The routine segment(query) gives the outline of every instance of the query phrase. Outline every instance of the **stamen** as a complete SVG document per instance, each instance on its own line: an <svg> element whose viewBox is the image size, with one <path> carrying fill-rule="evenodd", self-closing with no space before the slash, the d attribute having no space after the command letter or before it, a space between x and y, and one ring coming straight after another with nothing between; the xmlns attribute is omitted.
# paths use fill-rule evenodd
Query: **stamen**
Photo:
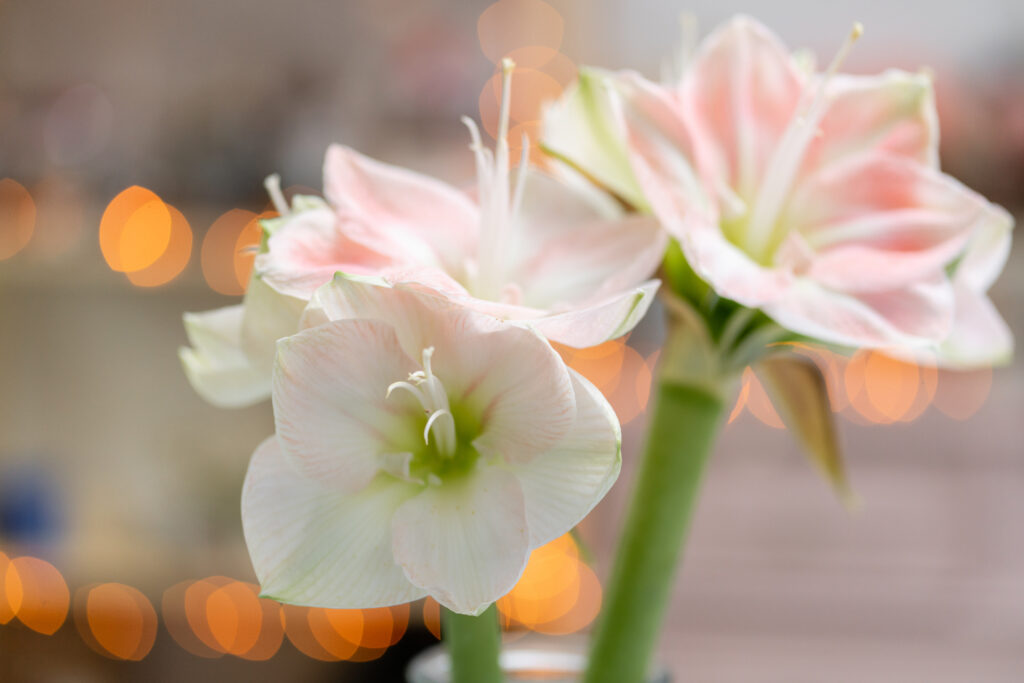
<svg viewBox="0 0 1024 683"><path fill-rule="evenodd" d="M433 412L428 419L424 429L424 440L426 444L430 443L429 436L432 427L437 426L439 430L435 430L438 451L443 455L449 456L453 454L455 449L455 433L454 418L448 409L440 409ZM438 424L438 420L445 417L449 418L445 421Z"/></svg>
<svg viewBox="0 0 1024 683"><path fill-rule="evenodd" d="M848 37L813 90L805 90L797 113L791 121L780 141L764 173L761 188L757 195L747 229L746 250L756 258L767 257L766 251L777 241L776 224L785 199L809 145L818 132L818 124L825 112L828 103L826 96L827 87L856 41L863 34L863 27L858 21L853 27Z"/></svg>
<svg viewBox="0 0 1024 683"><path fill-rule="evenodd" d="M499 116L498 134L493 157L482 148L478 131L474 123L470 128L473 139L472 147L477 154L478 176L478 194L481 213L481 226L477 257L477 276L473 288L478 296L493 300L500 294L501 287L505 282L506 274L503 266L507 250L508 227L510 223L509 182L509 149L507 137L509 126L511 87L511 80L515 65L511 58L502 60L502 97Z"/></svg>
<svg viewBox="0 0 1024 683"><path fill-rule="evenodd" d="M516 177L515 188L510 213L510 217L513 222L518 215L522 200L528 167L530 147L529 144L529 137L525 132L522 136L522 153L520 158L520 162Z"/></svg>
<svg viewBox="0 0 1024 683"><path fill-rule="evenodd" d="M290 211L287 201L281 189L281 180L279 175L275 173L268 176L264 181L264 185L273 205L280 216L285 216L289 215Z"/></svg>
<svg viewBox="0 0 1024 683"><path fill-rule="evenodd" d="M385 399L389 398L392 393L395 389L404 389L413 395L420 403L422 405L426 406L427 398L420 389L408 382L402 381L398 381L391 384L387 389Z"/></svg>

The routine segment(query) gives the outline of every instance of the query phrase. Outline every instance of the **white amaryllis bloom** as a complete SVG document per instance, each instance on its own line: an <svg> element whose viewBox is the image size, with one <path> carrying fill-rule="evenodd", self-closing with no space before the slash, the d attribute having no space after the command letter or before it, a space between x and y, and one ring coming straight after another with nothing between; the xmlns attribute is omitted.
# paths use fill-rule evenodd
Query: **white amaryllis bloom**
<svg viewBox="0 0 1024 683"><path fill-rule="evenodd" d="M594 386L564 364L545 339L525 326L513 325L415 289L340 275L314 295L301 333L279 340L273 387L276 434L256 449L241 498L245 539L264 594L284 602L336 608L365 608L395 604L430 595L455 612L477 614L510 590L519 578L531 550L569 531L595 506L616 479L620 466L620 431L614 412Z"/></svg>
<svg viewBox="0 0 1024 683"><path fill-rule="evenodd" d="M476 125L466 118L477 163L478 184L473 196L432 178L376 161L343 146L330 147L324 165L324 193L337 218L332 224L288 225L274 232L256 263L257 271L276 291L303 298L337 271L379 274L391 283L412 283L430 288L461 304L503 319L525 321L549 339L572 347L589 347L625 334L643 317L659 284L649 279L660 263L668 239L653 216L625 215L620 206L585 182L547 175L529 165L527 143L514 183L509 170L509 86L513 66L506 62L498 138L494 153L484 148ZM367 266L354 272L343 265L359 260ZM361 250L358 259L352 256L353 244Z"/></svg>
<svg viewBox="0 0 1024 683"><path fill-rule="evenodd" d="M982 339L982 330L962 330L960 325L983 314L992 323L998 316L983 296L999 269L986 268L981 282L972 277L973 267L955 268L958 260L970 261L970 243L1007 239L1013 222L1009 215L938 169L938 131L930 78L894 70L873 77L836 73L859 28L824 73L813 73L789 53L774 34L751 18L737 17L708 36L673 83L655 84L633 73L589 73L565 100L547 110L544 143L554 154L581 167L638 208L653 211L679 242L690 266L719 295L764 312L782 326L803 335L850 347L939 349L947 338L949 348L962 348L963 334L973 337L971 356L995 358L1006 352L1006 337ZM961 272L962 286L948 274Z"/></svg>

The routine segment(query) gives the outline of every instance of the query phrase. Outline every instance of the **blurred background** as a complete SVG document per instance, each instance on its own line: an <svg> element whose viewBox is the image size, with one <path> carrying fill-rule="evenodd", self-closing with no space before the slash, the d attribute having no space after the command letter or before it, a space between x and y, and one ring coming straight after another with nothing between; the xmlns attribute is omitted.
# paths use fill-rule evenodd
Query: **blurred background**
<svg viewBox="0 0 1024 683"><path fill-rule="evenodd" d="M274 429L269 404L232 412L207 406L188 386L175 353L185 341L180 315L235 303L248 280L257 219L270 209L261 180L279 171L289 192L317 193L326 145L340 141L378 158L467 185L474 171L460 114L475 116L493 133L497 113L496 62L510 53L521 67L514 78L513 140L535 133L540 103L559 94L582 64L635 68L653 77L679 38L679 12L692 12L704 32L737 11L753 12L794 48L807 47L827 60L857 19L868 29L846 64L851 72L929 68L936 76L945 169L1020 216L1024 203L1024 4L1015 0L859 2L856 9L808 0L756 3L646 0L355 1L177 0L1 0L0 5L0 681L229 680L396 681L409 657L437 640L437 604L346 612L287 608L257 598L238 514L241 484L251 450ZM861 510L848 514L801 456L754 376L748 373L712 464L665 632L662 655L682 681L1018 681L1024 679L1024 508L1024 365L957 374L862 353L849 359L804 349L826 369ZM578 532L536 552L520 585L500 606L510 638L581 638L596 612L638 449L661 330L656 310L628 340L570 354L568 359L609 397L624 424L624 476ZM1024 255L1018 247L991 295L1018 336L1024 334Z"/></svg>

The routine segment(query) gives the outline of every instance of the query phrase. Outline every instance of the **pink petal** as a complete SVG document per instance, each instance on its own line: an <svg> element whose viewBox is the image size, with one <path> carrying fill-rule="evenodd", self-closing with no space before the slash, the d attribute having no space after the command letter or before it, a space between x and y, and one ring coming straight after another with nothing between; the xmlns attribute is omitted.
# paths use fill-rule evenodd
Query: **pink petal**
<svg viewBox="0 0 1024 683"><path fill-rule="evenodd" d="M882 152L916 161L938 168L938 125L931 80L927 75L890 70L878 75L864 76L837 74L830 80L826 94L829 105L819 124L820 133L812 142L806 154L803 166L807 174L851 155Z"/></svg>
<svg viewBox="0 0 1024 683"><path fill-rule="evenodd" d="M258 255L254 267L259 276L280 293L308 300L314 290L331 279L335 272L370 273L393 264L392 258L352 240L345 234L344 221L328 208L317 208L297 213L287 218L268 240L268 251Z"/></svg>
<svg viewBox="0 0 1024 683"><path fill-rule="evenodd" d="M683 106L675 92L647 81L638 75L626 73L619 78L622 94L622 112L623 124L627 137L630 160L635 177L654 213L673 236L679 237L687 220L698 214L710 222L717 221L717 208L714 196L708 193L707 182L697 164L696 146L688 124L684 120Z"/></svg>
<svg viewBox="0 0 1024 683"><path fill-rule="evenodd" d="M931 279L899 290L854 296L827 289L807 279L798 279L776 300L764 306L763 310L783 327L815 339L850 347L920 347L933 345L945 337L951 329L953 312L953 294L951 285L941 272Z"/></svg>
<svg viewBox="0 0 1024 683"><path fill-rule="evenodd" d="M783 44L765 27L749 17L740 16L719 28L703 42L683 83L682 101L686 103L691 129L702 163L746 200L750 200L763 178L767 164L796 110L803 86L803 78Z"/></svg>
<svg viewBox="0 0 1024 683"><path fill-rule="evenodd" d="M809 178L798 190L783 219L790 222L817 253L812 259L807 276L826 286L845 291L869 292L897 289L917 282L949 263L962 251L971 235L991 219L991 204L952 178L920 162L884 153L857 156L841 164L835 164Z"/></svg>
<svg viewBox="0 0 1024 683"><path fill-rule="evenodd" d="M536 241L530 257L522 262L513 280L523 285L523 304L537 309L563 310L606 298L638 285L650 277L661 263L668 239L657 220L649 216L633 215L616 220L579 223L572 228Z"/></svg>
<svg viewBox="0 0 1024 683"><path fill-rule="evenodd" d="M336 208L343 222L345 235L375 251L390 256L395 262L413 265L438 265L452 273L460 272L468 255L475 253L479 223L479 211L473 202L463 193L433 178L371 159L343 146L333 145L328 149L324 167L325 196Z"/></svg>
<svg viewBox="0 0 1024 683"><path fill-rule="evenodd" d="M384 453L411 451L423 442L415 417L423 411L413 397L399 391L386 399L386 390L391 383L406 379L408 373L420 368L402 350L392 328L384 322L369 320L345 320L326 323L281 340L273 377L273 399L276 429L281 448L305 476L322 481L345 492L356 492L368 485L378 471L377 456Z"/></svg>

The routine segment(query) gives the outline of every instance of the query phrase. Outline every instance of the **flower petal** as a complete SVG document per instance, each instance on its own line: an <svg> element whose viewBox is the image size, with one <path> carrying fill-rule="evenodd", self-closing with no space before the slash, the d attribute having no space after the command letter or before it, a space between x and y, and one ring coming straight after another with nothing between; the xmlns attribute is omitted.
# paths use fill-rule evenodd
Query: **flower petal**
<svg viewBox="0 0 1024 683"><path fill-rule="evenodd" d="M931 78L925 74L916 74L898 70L888 70L881 74L869 76L837 74L829 81L826 96L829 104L818 126L820 131L807 150L803 166L805 173L819 170L829 164L854 154L885 152L938 168L938 124Z"/></svg>
<svg viewBox="0 0 1024 683"><path fill-rule="evenodd" d="M298 329L299 321L307 302L303 299L279 293L258 277L252 277L243 300L244 310L241 333L241 345L250 361L255 366L268 370L272 367L277 340L295 333Z"/></svg>
<svg viewBox="0 0 1024 683"><path fill-rule="evenodd" d="M575 348L587 348L620 337L633 329L642 319L653 302L660 283L656 280L650 280L640 286L609 297L602 301L566 312L542 317L521 317L520 321L527 324L549 340Z"/></svg>
<svg viewBox="0 0 1024 683"><path fill-rule="evenodd" d="M691 130L703 165L747 202L754 197L778 142L795 114L803 87L804 78L782 42L765 27L749 17L739 16L719 28L704 41L683 81L681 102L686 103Z"/></svg>
<svg viewBox="0 0 1024 683"><path fill-rule="evenodd" d="M192 347L179 348L179 355L187 377L194 390L206 401L220 407L244 407L265 399L270 395L271 381L271 364L255 366L242 348L241 340L244 312L243 305L236 305L201 313L185 313L184 324Z"/></svg>
<svg viewBox="0 0 1024 683"><path fill-rule="evenodd" d="M1014 348L1013 334L989 298L983 293L971 289L963 285L955 285L956 306L952 332L941 344L938 351L938 361L942 366L963 369L1006 364L1011 360Z"/></svg>
<svg viewBox="0 0 1024 683"><path fill-rule="evenodd" d="M425 591L410 584L392 555L391 520L396 510L419 489L386 475L380 476L359 493L348 494L301 475L279 448L276 438L271 436L258 447L251 460L242 495L242 519L245 538L263 594L281 602L330 608L371 608L404 603L425 596Z"/></svg>
<svg viewBox="0 0 1024 683"><path fill-rule="evenodd" d="M878 348L895 347L930 347L942 340L951 330L953 311L953 291L949 282L941 273L929 280L900 290L862 294L854 296L827 289L807 279L796 280L778 299L763 307L763 311L784 327L812 338L845 346Z"/></svg>
<svg viewBox="0 0 1024 683"><path fill-rule="evenodd" d="M349 318L380 320L393 327L398 340L408 357L418 357L424 348L434 346L433 370L445 385L451 403L463 405L474 414L483 416L480 434L473 445L488 457L500 457L510 461L527 460L558 442L573 423L575 408L571 383L564 363L543 337L532 330L457 305L420 287L390 287L365 279L339 275L329 284L317 291L314 299L330 319Z"/></svg>
<svg viewBox="0 0 1024 683"><path fill-rule="evenodd" d="M647 205L631 171L627 154L621 134L617 99L613 92L615 75L594 69L582 69L576 82L567 89L561 98L548 104L543 111L543 137L541 145L549 153L587 174L603 187L637 209Z"/></svg>
<svg viewBox="0 0 1024 683"><path fill-rule="evenodd" d="M368 485L378 471L378 455L409 451L418 446L422 438L414 416L423 411L413 397L399 391L387 398L386 391L391 383L402 380L419 367L402 350L392 328L384 322L370 320L344 320L323 324L279 341L277 361L273 376L273 398L276 428L280 446L305 476L320 480L345 492L356 492Z"/></svg>
<svg viewBox="0 0 1024 683"><path fill-rule="evenodd" d="M479 210L465 194L433 178L373 160L346 147L334 145L328 149L324 166L325 195L336 208L343 223L346 235L379 253L389 255L397 262L418 265L439 265L452 274L460 272L468 255L475 253L479 222Z"/></svg>
<svg viewBox="0 0 1024 683"><path fill-rule="evenodd" d="M605 495L618 476L621 465L621 433L615 413L604 397L590 382L574 371L570 370L577 403L577 416L569 433L553 448L528 463L511 466L522 487L532 549L546 544L575 527Z"/></svg>
<svg viewBox="0 0 1024 683"><path fill-rule="evenodd" d="M443 605L456 612L477 615L512 589L524 570L529 552L529 537L522 490L515 474L492 467L482 467L462 478L427 488L401 505L393 517L392 530L394 557L411 583L427 592Z"/></svg>
<svg viewBox="0 0 1024 683"><path fill-rule="evenodd" d="M531 248L524 253L513 279L523 285L523 305L540 309L563 310L604 298L635 286L651 276L661 262L668 239L657 220L651 216L632 215L615 220L582 222L560 231L551 230L544 234L523 233L523 239L533 238Z"/></svg>
<svg viewBox="0 0 1024 683"><path fill-rule="evenodd" d="M370 273L393 264L393 259L349 238L342 226L343 220L326 206L296 213L278 220L283 221L268 238L267 251L256 256L254 270L261 278L280 293L308 300L314 290L331 279L336 271Z"/></svg>
<svg viewBox="0 0 1024 683"><path fill-rule="evenodd" d="M900 288L917 282L951 262L964 248L971 236L992 219L992 207L987 201L949 176L919 162L885 153L860 156L842 164L834 164L811 178L797 191L784 216L817 252L812 259L807 276L824 285L846 291L882 291Z"/></svg>
<svg viewBox="0 0 1024 683"><path fill-rule="evenodd" d="M1014 221L1012 216L1003 208L995 205L989 205L986 218L972 237L965 252L956 265L954 276L956 282L976 292L986 292L1002 271L1010 254Z"/></svg>
<svg viewBox="0 0 1024 683"><path fill-rule="evenodd" d="M684 120L683 108L677 93L647 81L638 75L627 72L619 75L617 82L622 98L622 113L631 164L638 183L650 208L669 233L680 238L687 223L696 213L709 223L717 223L717 205L706 189L707 185L697 162L697 146L688 123Z"/></svg>

